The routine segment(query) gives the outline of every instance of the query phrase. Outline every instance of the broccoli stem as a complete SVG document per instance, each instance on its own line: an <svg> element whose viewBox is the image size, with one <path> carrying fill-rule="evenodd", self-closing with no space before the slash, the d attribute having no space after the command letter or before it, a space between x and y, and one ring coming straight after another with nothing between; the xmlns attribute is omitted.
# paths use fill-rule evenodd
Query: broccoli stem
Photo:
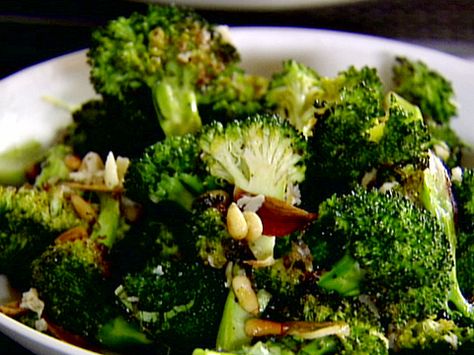
<svg viewBox="0 0 474 355"><path fill-rule="evenodd" d="M245 345L249 345L251 341L251 337L247 336L245 332L245 322L252 316L241 307L236 300L236 296L232 290L230 290L225 304L223 314L219 328L216 343L217 350L222 351L234 351L240 349Z"/></svg>
<svg viewBox="0 0 474 355"><path fill-rule="evenodd" d="M457 279L456 269L454 266L451 271L451 275L452 285L450 288L448 296L448 301L452 303L457 311L461 313L464 317L468 318L474 322L474 314L473 305L467 301L462 292L459 286Z"/></svg>
<svg viewBox="0 0 474 355"><path fill-rule="evenodd" d="M451 285L450 286L447 301L452 303L457 311L474 322L474 315L473 306L465 298L462 293L457 279L456 266L456 249L457 237L455 229L454 214L454 209L450 181L445 167L441 160L431 153L429 166L424 173L424 184L421 199L426 209L436 216L440 225L444 230L449 240L453 264L450 274Z"/></svg>
<svg viewBox="0 0 474 355"><path fill-rule="evenodd" d="M175 202L187 211L191 211L195 196L192 192L190 192L182 182L180 178L176 177L177 176L171 177L164 174L161 178L161 182L164 187L166 184L167 195L166 199Z"/></svg>
<svg viewBox="0 0 474 355"><path fill-rule="evenodd" d="M199 130L202 124L198 110L196 94L192 88L187 85L180 85L177 78L171 77L166 77L158 82L153 89L153 98L155 106L159 119L160 125L166 136L183 135L187 133L194 133Z"/></svg>
<svg viewBox="0 0 474 355"><path fill-rule="evenodd" d="M330 270L322 275L319 280L318 285L324 289L335 291L344 296L354 296L360 294L360 284L364 276L364 272L361 269L358 262L349 255L344 255Z"/></svg>
<svg viewBox="0 0 474 355"><path fill-rule="evenodd" d="M109 321L100 328L98 334L98 339L101 344L113 349L122 349L125 347L149 345L153 342L147 338L145 334L124 319L123 317L119 316Z"/></svg>
<svg viewBox="0 0 474 355"><path fill-rule="evenodd" d="M120 229L121 222L120 201L107 193L99 193L100 205L100 212L91 234L91 239L96 241L110 248L112 247L115 242Z"/></svg>

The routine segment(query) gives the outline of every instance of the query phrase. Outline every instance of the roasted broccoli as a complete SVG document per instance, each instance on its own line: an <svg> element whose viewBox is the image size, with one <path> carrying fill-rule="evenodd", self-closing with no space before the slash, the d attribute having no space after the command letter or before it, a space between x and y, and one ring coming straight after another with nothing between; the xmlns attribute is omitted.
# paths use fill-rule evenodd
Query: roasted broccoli
<svg viewBox="0 0 474 355"><path fill-rule="evenodd" d="M392 346L394 351L401 354L409 354L413 353L422 354L469 354L474 348L474 328L466 327L458 325L453 320L428 318L421 320L411 320L403 327L397 330L391 337L394 341Z"/></svg>
<svg viewBox="0 0 474 355"><path fill-rule="evenodd" d="M239 67L234 65L230 67L207 86L204 93L198 99L198 107L203 123L208 124L213 121L227 122L238 119L243 119L254 114L265 111L264 98L267 91L268 83L268 79L262 76L249 74Z"/></svg>
<svg viewBox="0 0 474 355"><path fill-rule="evenodd" d="M0 272L12 277L12 281L21 285L29 280L31 260L41 254L52 241L62 233L71 228L81 226L86 226L87 222L79 218L69 200L67 191L60 188L53 188L47 191L25 185L18 188L14 187L0 186Z"/></svg>
<svg viewBox="0 0 474 355"><path fill-rule="evenodd" d="M110 151L122 156L135 157L142 153L144 148L163 138L163 134L157 120L153 118L155 114L153 103L147 95L137 95L131 99L127 98L120 100L115 97L105 95L99 99L92 99L86 102L72 114L73 121L66 130L65 143L71 146L76 154L82 157L91 151L97 152L104 160Z"/></svg>
<svg viewBox="0 0 474 355"><path fill-rule="evenodd" d="M393 73L394 91L412 103L419 107L431 136L430 145L437 155L445 161L449 166L454 167L461 161L462 151L466 145L459 136L450 126L451 120L456 117L458 110L452 85L448 79L422 61L417 61L404 57L397 57L393 69Z"/></svg>
<svg viewBox="0 0 474 355"><path fill-rule="evenodd" d="M317 122L315 126L312 141L315 153L315 163L314 174L316 175L312 184L326 187L315 192L318 200L322 200L337 191L349 191L354 184L359 182L364 173L372 169L376 158L375 153L376 141L371 138L370 130L378 124L378 119L384 116L382 84L375 70L366 67L359 70L352 67L333 78L333 85L329 87L332 91L327 94L328 100L314 102L318 109Z"/></svg>
<svg viewBox="0 0 474 355"><path fill-rule="evenodd" d="M215 338L227 293L223 271L204 266L200 263L182 260L173 262L160 261L155 259L150 261L142 271L131 273L125 276L122 283L116 290L117 297L130 315L139 322L142 330L156 341L156 345L166 353L171 350L177 353L188 353L198 346L212 347L215 343Z"/></svg>
<svg viewBox="0 0 474 355"><path fill-rule="evenodd" d="M154 104L161 127L166 136L195 132L201 127L201 119L198 109L198 98L205 90L206 86L222 73L228 66L238 62L239 56L235 48L228 41L226 35L221 32L220 28L209 23L194 11L173 6L149 6L147 13L134 13L128 17L121 17L110 22L104 27L95 31L92 35L92 41L88 56L91 67L91 80L98 93L112 96L125 101L133 100L138 95L147 95Z"/></svg>
<svg viewBox="0 0 474 355"><path fill-rule="evenodd" d="M191 233L189 240L192 244L189 249L191 254L190 257L198 257L204 263L216 268L222 268L227 264L230 252L234 249L239 250L237 241L232 238L228 232L225 217L225 210L221 211L218 207L211 206L207 208L197 208L193 209L193 213L189 221Z"/></svg>
<svg viewBox="0 0 474 355"><path fill-rule="evenodd" d="M341 197L335 196L324 202L319 208L319 218L315 223L314 230L303 237L310 247L318 244L320 235L331 240L339 246L340 261L335 263L335 277L325 280L324 272L318 284L320 287L347 295L367 294L373 297L382 317L387 317L386 322L403 322L414 317L421 317L436 314L447 309L447 302L450 289L453 260L448 237L432 215L406 198L395 193L385 193L357 189L352 193Z"/></svg>
<svg viewBox="0 0 474 355"><path fill-rule="evenodd" d="M313 128L316 123L316 111L315 102L320 100L326 93L322 86L323 79L312 69L305 65L294 60L289 60L284 62L281 71L274 73L270 82L265 98L266 105L268 105L270 109L286 119L301 132L306 138L313 135Z"/></svg>
<svg viewBox="0 0 474 355"><path fill-rule="evenodd" d="M133 160L125 177L125 185L127 196L140 203L159 203L163 201L172 201L176 203L187 211L191 210L194 199L203 192L220 186L220 182L206 171L200 156L201 150L198 139L195 135L191 134L169 137L147 148L141 156Z"/></svg>
<svg viewBox="0 0 474 355"><path fill-rule="evenodd" d="M440 124L448 123L457 113L457 106L454 100L454 91L451 83L444 77L421 61L417 61L404 57L397 57L393 70L394 91L420 108L423 115L427 120L432 120Z"/></svg>
<svg viewBox="0 0 474 355"><path fill-rule="evenodd" d="M109 250L118 238L122 237L128 227L120 213L119 200L106 193L100 193L99 200L100 213L90 232L84 228L71 229L60 237L32 262L32 286L37 289L40 297L45 303L45 313L49 320L58 324L66 330L81 336L93 343L99 343L112 348L122 346L145 345L150 342L135 326L128 322L114 302L114 285L113 280L110 276L110 265L108 261Z"/></svg>
<svg viewBox="0 0 474 355"><path fill-rule="evenodd" d="M68 180L71 169L67 166L66 161L67 157L72 155L73 151L72 147L65 144L55 144L46 151L45 156L40 163L40 173L34 178L34 183L37 187L46 189L51 186L63 181Z"/></svg>
<svg viewBox="0 0 474 355"><path fill-rule="evenodd" d="M319 197L320 201L336 192L341 193L349 192L353 187L361 184L366 174L379 169L397 169L406 164L418 164L426 160L426 154L429 148L430 136L419 109L395 93L390 92L384 96L380 80L375 70L366 67L359 70L352 68L339 74L333 81L331 100L317 102L321 116L317 116L313 144L315 148L315 179L320 186L327 185Z"/></svg>
<svg viewBox="0 0 474 355"><path fill-rule="evenodd" d="M249 193L269 196L292 203L299 199L298 184L305 179L306 162L310 155L307 143L291 125L272 115L254 115L244 120L231 122L226 125L216 122L204 127L199 138L199 145L203 153L201 157L210 174L227 182Z"/></svg>

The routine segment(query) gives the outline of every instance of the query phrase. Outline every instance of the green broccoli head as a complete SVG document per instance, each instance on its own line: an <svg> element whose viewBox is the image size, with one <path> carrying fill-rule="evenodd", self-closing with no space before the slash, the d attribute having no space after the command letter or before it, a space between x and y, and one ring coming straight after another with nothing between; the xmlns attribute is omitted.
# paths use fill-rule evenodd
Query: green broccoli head
<svg viewBox="0 0 474 355"><path fill-rule="evenodd" d="M34 184L40 188L46 188L59 182L64 181L69 179L70 170L65 161L67 157L73 154L73 150L71 146L64 144L58 144L52 146L47 150L44 158L40 164L40 174L36 176Z"/></svg>
<svg viewBox="0 0 474 355"><path fill-rule="evenodd" d="M196 136L189 134L182 136L169 137L145 149L144 153L138 158L133 160L126 174L124 183L127 195L138 202L143 203L159 203L163 201L173 201L189 212L192 208L193 200L201 193L219 186L218 180L207 173L200 158L201 150Z"/></svg>
<svg viewBox="0 0 474 355"><path fill-rule="evenodd" d="M122 100L141 92L153 92L152 97L162 129L167 136L196 131L200 128L201 120L197 108L197 98L204 87L226 69L229 64L237 62L239 58L236 50L216 26L212 25L192 10L170 6L155 6L151 5L146 13L134 13L128 17L121 17L110 22L104 27L95 31L92 36L92 42L88 56L91 67L91 80L98 93L114 96Z"/></svg>
<svg viewBox="0 0 474 355"><path fill-rule="evenodd" d="M99 193L99 214L90 229L82 228L71 229L48 246L41 254L32 261L32 277L31 285L38 290L40 298L45 301L45 311L48 317L54 322L61 325L66 330L79 335L95 343L97 342L113 347L117 345L126 346L145 345L149 343L148 339L137 330L135 326L126 322L114 300L114 283L110 273L109 253L116 241L123 236L128 227L120 214L120 203L118 199L106 193ZM121 341L118 336L124 336Z"/></svg>
<svg viewBox="0 0 474 355"><path fill-rule="evenodd" d="M111 251L111 259L114 269L114 276L120 277L124 274L141 270L149 260L158 257L164 260L169 260L177 257L182 254L182 246L189 238L190 231L187 227L185 220L175 218L166 213L165 208L155 208L148 206L142 210L138 221L130 224L130 228L126 233L123 238L118 240Z"/></svg>
<svg viewBox="0 0 474 355"><path fill-rule="evenodd" d="M108 266L105 260L105 249L95 242L88 238L78 238L74 240L63 242L59 241L50 247L38 258L33 263L32 285L38 289L40 297L45 301L47 315L52 321L62 325L65 329L93 340L100 326L114 317L113 304L113 291L107 281Z"/></svg>
<svg viewBox="0 0 474 355"><path fill-rule="evenodd" d="M335 290L346 285L345 273L353 273L355 262L364 273L360 281L360 292L374 296L374 301L388 321L402 322L407 319L435 314L447 308L447 301L451 283L451 270L453 266L453 259L449 245L449 238L431 214L404 197L394 193L385 194L374 190L368 191L357 188L353 193L342 196L334 196L320 205L319 211L320 219L314 223L319 224L318 233L305 235L305 240L311 248L318 243L319 235L326 235L325 239L333 239L345 251L341 259L348 255L354 262L346 264L345 272L339 268L336 278L330 280L330 290ZM322 288L325 283L319 283Z"/></svg>
<svg viewBox="0 0 474 355"><path fill-rule="evenodd" d="M262 289L270 293L273 299L279 299L278 303L289 305L295 302L306 290L307 284L314 281L312 270L312 257L308 248L305 244L300 241L293 241L291 244L291 249L275 261L271 266L252 268L252 279L256 289Z"/></svg>
<svg viewBox="0 0 474 355"><path fill-rule="evenodd" d="M195 210L191 218L191 229L192 241L198 257L206 264L216 268L222 268L227 264L228 258L228 249L230 250L235 242L230 235L227 230L225 218L221 211L214 207L210 207L201 211L200 209Z"/></svg>
<svg viewBox="0 0 474 355"><path fill-rule="evenodd" d="M256 115L244 120L231 122L226 125L216 122L204 127L199 139L199 144L202 150L202 158L210 174L250 193L261 194L272 197L292 203L295 196L297 185L305 179L306 163L309 156L308 146L306 142L291 125L272 115Z"/></svg>
<svg viewBox="0 0 474 355"><path fill-rule="evenodd" d="M318 109L317 121L312 141L315 157L315 180L313 184L326 187L315 194L322 195L319 199L324 199L336 191L349 191L353 185L358 183L362 176L376 165L376 142L373 138L373 127L379 125L379 118L384 117L384 98L382 84L375 69L365 67L359 70L351 67L326 83L326 98L315 103Z"/></svg>
<svg viewBox="0 0 474 355"><path fill-rule="evenodd" d="M384 171L384 175L392 169L392 178L401 179L400 169L407 164L419 167L426 163L428 150L431 142L431 136L418 107L413 105L394 92L384 95L379 77L374 69L366 68L359 70L352 68L332 80L334 93L332 101L328 99L319 103L321 115L315 128L314 146L316 158L314 172L318 185L325 184L327 187L319 198L321 200L335 193L347 193L354 187L362 183L368 173ZM382 178L377 176L378 181Z"/></svg>
<svg viewBox="0 0 474 355"><path fill-rule="evenodd" d="M372 132L382 129L381 136L377 137L375 132L372 139L377 140L378 166L392 166L401 165L409 163L415 163L422 160L426 160L427 151L429 146L430 138L428 131L418 107L413 105L395 93L392 92L386 95L386 115L379 125L372 129Z"/></svg>
<svg viewBox="0 0 474 355"><path fill-rule="evenodd" d="M237 119L243 119L264 110L264 98L268 85L268 79L262 76L249 74L239 67L234 65L230 67L209 84L198 98L198 107L203 123L207 124L213 121L227 122Z"/></svg>
<svg viewBox="0 0 474 355"><path fill-rule="evenodd" d="M434 351L447 354L462 353L470 353L466 346L472 346L474 338L474 328L465 327L457 324L452 320L428 318L421 320L411 320L404 326L394 331L391 337L393 340L393 348L396 352L405 353L430 354Z"/></svg>
<svg viewBox="0 0 474 355"><path fill-rule="evenodd" d="M341 297L336 294L328 294L315 292L300 299L302 310L302 319L315 322L342 321L346 323L348 327L347 334L336 338L337 350L333 353L342 354L389 354L389 342L386 336L376 309L366 300L356 297Z"/></svg>
<svg viewBox="0 0 474 355"><path fill-rule="evenodd" d="M158 341L161 346L168 346L179 353L188 353L198 346L210 347L214 346L220 319L228 291L225 287L225 278L221 271L195 263L180 261L178 262L160 262L150 263L143 271L127 275L120 286L116 291L117 296L132 317L138 320L143 330Z"/></svg>
<svg viewBox="0 0 474 355"><path fill-rule="evenodd" d="M322 87L320 76L312 69L305 65L294 60L288 60L283 63L283 67L281 71L274 74L270 82L268 90L265 97L266 103L272 110L289 121L293 125L306 137L313 136L312 130L317 121L315 116L317 108L314 106L315 101L320 100L325 93Z"/></svg>
<svg viewBox="0 0 474 355"><path fill-rule="evenodd" d="M147 94L142 94L134 97L120 100L110 95L105 95L100 99L92 99L84 103L80 108L73 112L73 122L68 128L65 139L65 143L71 146L76 154L83 156L92 151L97 152L104 160L111 150L115 154L130 157L135 157L143 152L144 148L163 138L163 133L157 120L149 118L155 115L154 106Z"/></svg>
<svg viewBox="0 0 474 355"><path fill-rule="evenodd" d="M394 91L412 103L420 107L422 113L425 119L434 121L441 124L449 122L453 116L457 115L457 107L454 101L454 92L451 83L444 77L436 71L427 66L423 61L416 61L403 57L397 57L393 70Z"/></svg>
<svg viewBox="0 0 474 355"><path fill-rule="evenodd" d="M41 254L51 242L63 232L76 226L86 226L87 222L79 218L67 197L66 192L61 189L52 189L48 191L26 186L20 188L0 186L0 272L5 274L14 276L11 280L21 283L27 281L30 271L29 265L32 259Z"/></svg>

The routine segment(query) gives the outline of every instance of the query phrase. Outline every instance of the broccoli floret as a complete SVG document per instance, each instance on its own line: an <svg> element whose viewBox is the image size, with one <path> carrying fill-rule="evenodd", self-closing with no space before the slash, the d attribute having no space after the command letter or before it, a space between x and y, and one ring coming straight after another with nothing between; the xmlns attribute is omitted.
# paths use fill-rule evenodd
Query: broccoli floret
<svg viewBox="0 0 474 355"><path fill-rule="evenodd" d="M327 94L327 98L315 103L319 108L313 141L316 157L314 170L316 185L326 185L324 191L315 194L320 201L334 193L346 193L356 186L362 183L364 176L372 171L380 169L397 169L406 164L419 164L425 160L431 137L419 109L395 93L390 92L384 96L380 79L374 69L365 67L359 70L350 68L332 80L333 95Z"/></svg>
<svg viewBox="0 0 474 355"><path fill-rule="evenodd" d="M404 57L397 57L393 70L394 91L406 99L419 107L426 120L432 120L440 124L447 123L457 114L457 107L454 101L454 92L451 83L439 73L427 66L424 62L412 60Z"/></svg>
<svg viewBox="0 0 474 355"><path fill-rule="evenodd" d="M279 258L271 265L267 267L252 268L252 280L256 289L263 289L272 295L272 300L277 300L281 305L286 304L286 307L290 307L306 290L306 284L314 281L312 270L312 257L308 248L305 244L300 241L293 241L290 250Z"/></svg>
<svg viewBox="0 0 474 355"><path fill-rule="evenodd" d="M49 186L57 184L58 182L67 180L71 171L66 164L66 158L74 153L73 152L72 147L64 144L57 144L49 148L44 159L41 161L40 168L40 174L35 179L35 185L41 188L46 188Z"/></svg>
<svg viewBox="0 0 474 355"><path fill-rule="evenodd" d="M183 136L169 137L147 148L141 156L132 161L125 177L125 185L127 196L140 203L159 203L163 201L172 201L176 203L187 211L191 211L194 199L201 193L219 186L218 180L208 174L200 158L201 150L196 135L187 134Z"/></svg>
<svg viewBox="0 0 474 355"><path fill-rule="evenodd" d="M124 99L120 100L110 95L99 99L93 99L84 103L80 108L73 112L72 117L73 121L66 131L65 143L73 147L74 153L84 157L90 151L97 152L104 160L109 152L112 151L119 155L130 157L135 157L143 152L144 148L163 138L163 134L157 120L149 119L155 115L154 107L148 95L142 94L130 99Z"/></svg>
<svg viewBox="0 0 474 355"><path fill-rule="evenodd" d="M426 127L419 109L395 93L390 92L385 99L386 116L380 120L379 124L371 129L371 139L377 141L377 166L388 166L401 165L409 163L415 163L420 160L426 160L426 154L429 147L430 136Z"/></svg>
<svg viewBox="0 0 474 355"><path fill-rule="evenodd" d="M189 239L190 231L187 225L188 221L183 218L177 218L175 211L171 212L165 208L156 208L152 206L147 206L147 208L142 208L139 219L130 224L130 228L125 234L123 238L117 241L111 251L111 263L113 264L114 278L120 279L124 274L138 271L142 269L150 259L158 257L164 260L170 260L180 256L182 253L183 240Z"/></svg>
<svg viewBox="0 0 474 355"><path fill-rule="evenodd" d="M59 188L54 188L47 191L25 185L20 188L0 186L0 272L12 277L12 281L17 282L20 286L29 279L31 260L41 254L51 242L63 232L74 227L87 225L87 223L79 218L69 200L66 192Z"/></svg>
<svg viewBox="0 0 474 355"><path fill-rule="evenodd" d="M393 347L396 352L402 354L406 353L429 354L435 353L444 354L468 353L467 347L470 346L472 351L472 343L474 339L474 328L459 326L453 320L427 318L419 321L411 320L403 327L390 336L393 340Z"/></svg>
<svg viewBox="0 0 474 355"><path fill-rule="evenodd" d="M450 81L421 61L412 60L405 57L397 57L393 70L394 91L412 103L419 107L423 116L431 137L430 145L434 152L450 166L453 167L459 164L465 144L454 130L450 126L450 122L457 114L457 106L454 99L455 95L453 88Z"/></svg>
<svg viewBox="0 0 474 355"><path fill-rule="evenodd" d="M83 228L73 229L59 238L32 262L32 286L37 289L40 297L45 303L45 312L50 320L58 324L66 330L79 335L93 342L98 342L111 347L120 346L145 345L149 343L148 339L138 331L134 325L127 323L119 308L114 305L114 284L110 276L110 265L108 261L108 254L116 239L121 237L126 229L125 224L120 214L119 200L108 194L100 193L100 210L97 220L93 226L90 234Z"/></svg>
<svg viewBox="0 0 474 355"><path fill-rule="evenodd" d="M117 288L116 293L119 299L132 317L139 321L142 329L154 339L160 347L165 348L169 347L178 353L188 353L198 346L209 347L214 346L216 336L227 293L225 286L225 278L221 270L217 270L197 263L182 260L178 262L151 262L140 272L126 275L121 285Z"/></svg>
<svg viewBox="0 0 474 355"><path fill-rule="evenodd" d="M227 122L237 119L243 119L254 114L264 111L264 96L267 90L269 80L262 76L249 74L239 67L233 66L226 70L226 72L219 76L207 86L204 93L198 99L198 107L203 123L208 124L213 121Z"/></svg>
<svg viewBox="0 0 474 355"><path fill-rule="evenodd" d="M244 120L231 122L226 125L216 122L204 127L199 139L199 144L203 152L201 157L211 174L249 193L265 195L293 203L297 192L297 185L304 180L306 167L305 163L309 156L308 146L305 141L292 126L275 116L269 115L256 115Z"/></svg>
<svg viewBox="0 0 474 355"><path fill-rule="evenodd" d="M376 141L371 138L370 130L378 124L378 119L384 116L382 83L375 70L367 67L357 70L352 66L328 83L327 95L325 100L317 101L315 104L318 109L317 120L312 141L314 147L315 163L314 171L315 177L312 183L317 186L325 186L324 191L316 191L316 196L320 201L337 191L349 191L353 185L358 183L363 174L372 169L376 160L375 153Z"/></svg>
<svg viewBox="0 0 474 355"><path fill-rule="evenodd" d="M273 74L268 90L265 97L266 103L272 110L289 121L293 125L306 137L313 136L312 130L317 121L315 116L317 108L314 106L315 101L320 100L325 93L321 86L322 78L311 68L294 60L288 60L283 63L283 67L281 71Z"/></svg>
<svg viewBox="0 0 474 355"><path fill-rule="evenodd" d="M365 297L342 297L336 294L326 294L320 290L307 295L299 300L303 308L302 319L309 321L324 322L333 321L342 321L346 323L348 327L347 333L337 338L337 354L388 354L389 350L389 343L376 308Z"/></svg>
<svg viewBox="0 0 474 355"><path fill-rule="evenodd" d="M210 207L204 210L196 209L191 218L191 228L192 241L198 256L204 263L216 268L222 268L227 264L228 256L227 249L231 249L231 245L237 242L230 236L227 230L225 219L221 211L214 207Z"/></svg>
<svg viewBox="0 0 474 355"><path fill-rule="evenodd" d="M151 5L146 13L134 13L127 17L121 17L110 22L104 27L93 32L91 45L88 56L91 67L91 80L98 93L114 96L121 100L128 100L139 94L148 95L155 106L161 127L166 136L194 132L201 127L201 118L198 111L198 98L205 87L225 70L227 66L237 62L239 58L237 51L227 40L217 27L211 24L191 9L180 8L173 6L156 6Z"/></svg>
<svg viewBox="0 0 474 355"><path fill-rule="evenodd" d="M326 234L336 242L344 252L341 259L346 261L343 268L338 263L333 267L338 267L337 278L330 279L328 290L346 289L347 283L346 273L352 273L360 267L363 273L360 279L360 292L372 296L383 317L389 317L388 321L402 322L410 318L436 314L446 308L451 279L452 257L447 236L431 214L406 198L395 193L382 193L375 190L368 191L357 188L353 193L342 196L334 196L320 205L317 233L305 234L304 239L309 246L317 245L319 236ZM324 282L320 282L320 287L324 287Z"/></svg>

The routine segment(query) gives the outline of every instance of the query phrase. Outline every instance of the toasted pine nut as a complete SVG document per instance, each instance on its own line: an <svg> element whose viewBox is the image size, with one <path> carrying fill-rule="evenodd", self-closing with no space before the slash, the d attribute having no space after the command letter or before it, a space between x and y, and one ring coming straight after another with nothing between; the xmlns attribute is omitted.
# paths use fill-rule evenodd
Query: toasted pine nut
<svg viewBox="0 0 474 355"><path fill-rule="evenodd" d="M104 181L105 185L109 188L113 188L119 186L119 179L117 171L117 166L116 161L112 152L109 152L107 156L105 164Z"/></svg>
<svg viewBox="0 0 474 355"><path fill-rule="evenodd" d="M93 221L96 217L97 213L96 212L90 203L84 200L80 195L74 194L72 195L71 196L71 202L76 212L79 216L81 218L89 222Z"/></svg>
<svg viewBox="0 0 474 355"><path fill-rule="evenodd" d="M247 236L248 228L247 223L244 216L242 212L238 207L236 203L233 202L229 207L227 213L227 225L228 231L232 238L239 240L243 239Z"/></svg>
<svg viewBox="0 0 474 355"><path fill-rule="evenodd" d="M124 180L124 178L130 164L130 159L125 157L118 156L116 159L117 168L117 172L119 180L120 185L122 185Z"/></svg>
<svg viewBox="0 0 474 355"><path fill-rule="evenodd" d="M79 169L81 165L82 161L81 160L78 156L70 154L65 157L64 162L68 169L72 171L75 171Z"/></svg>
<svg viewBox="0 0 474 355"><path fill-rule="evenodd" d="M80 227L74 227L64 232L55 239L55 244L61 244L66 242L71 241L82 239L84 239L88 237L88 233L86 229L84 227L78 226Z"/></svg>
<svg viewBox="0 0 474 355"><path fill-rule="evenodd" d="M85 171L93 173L104 169L104 164L99 154L98 154L94 152L89 152L84 156L82 160L80 169L81 171Z"/></svg>
<svg viewBox="0 0 474 355"><path fill-rule="evenodd" d="M251 283L247 276L243 275L237 275L232 280L232 288L237 298L239 305L246 311L256 316L259 312L259 308L258 299L256 294L252 287Z"/></svg>
<svg viewBox="0 0 474 355"><path fill-rule="evenodd" d="M249 336L254 337L258 337L276 335L284 335L286 331L283 323L273 321L269 320L252 318L246 321L244 329L245 329L245 333Z"/></svg>
<svg viewBox="0 0 474 355"><path fill-rule="evenodd" d="M255 212L249 211L245 211L244 210L243 215L247 223L248 229L247 236L246 234L246 239L250 242L254 241L256 239L262 235L263 231L263 224L260 218Z"/></svg>

